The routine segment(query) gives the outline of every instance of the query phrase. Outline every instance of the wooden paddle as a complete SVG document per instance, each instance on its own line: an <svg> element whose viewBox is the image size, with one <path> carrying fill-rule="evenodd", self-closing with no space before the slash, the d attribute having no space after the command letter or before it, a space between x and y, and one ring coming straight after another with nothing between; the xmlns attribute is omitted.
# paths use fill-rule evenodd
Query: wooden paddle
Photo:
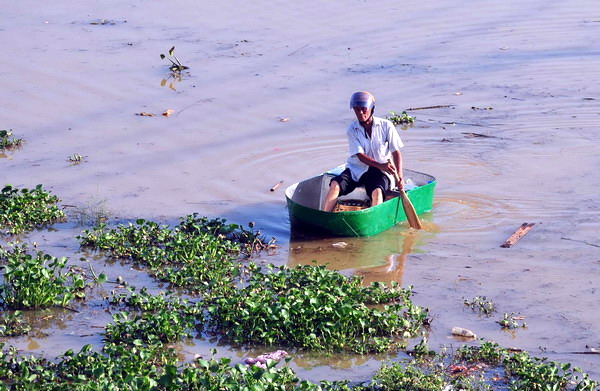
<svg viewBox="0 0 600 391"><path fill-rule="evenodd" d="M416 229L422 229L422 226L412 203L403 188L399 188L400 182L400 178L395 168L394 170L394 177L396 181L402 202L403 208L408 220L410 227ZM393 164L391 160L388 160L388 163Z"/></svg>

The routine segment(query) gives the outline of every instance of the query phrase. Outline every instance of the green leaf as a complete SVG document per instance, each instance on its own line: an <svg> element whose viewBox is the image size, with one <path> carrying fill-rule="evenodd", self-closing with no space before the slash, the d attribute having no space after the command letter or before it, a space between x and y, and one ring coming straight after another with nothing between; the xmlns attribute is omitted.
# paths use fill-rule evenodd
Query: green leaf
<svg viewBox="0 0 600 391"><path fill-rule="evenodd" d="M101 284L105 283L107 281L107 277L105 273L102 273L98 276L97 281L100 285Z"/></svg>

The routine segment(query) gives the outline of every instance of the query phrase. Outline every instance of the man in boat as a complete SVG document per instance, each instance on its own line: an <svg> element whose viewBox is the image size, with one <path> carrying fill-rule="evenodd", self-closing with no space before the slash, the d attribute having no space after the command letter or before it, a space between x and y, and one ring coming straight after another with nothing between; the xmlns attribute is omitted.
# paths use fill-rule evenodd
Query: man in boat
<svg viewBox="0 0 600 391"><path fill-rule="evenodd" d="M371 207L381 204L384 200L386 193L394 182L394 172L396 171L400 180L397 188L403 188L404 182L403 178L401 149L403 144L394 125L389 120L373 116L375 105L375 98L369 92L360 91L353 94L350 100L350 106L354 111L356 118L347 129L347 133L350 155L347 162L347 167L342 173L331 180L329 190L325 200L324 210L330 212L334 210L339 197L350 193L358 186L364 185L368 196L371 200Z"/></svg>

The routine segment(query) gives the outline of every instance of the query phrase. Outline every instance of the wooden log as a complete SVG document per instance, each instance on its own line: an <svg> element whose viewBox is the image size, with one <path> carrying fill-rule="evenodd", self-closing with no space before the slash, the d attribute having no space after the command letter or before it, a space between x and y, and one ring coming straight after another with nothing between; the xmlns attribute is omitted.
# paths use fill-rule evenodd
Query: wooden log
<svg viewBox="0 0 600 391"><path fill-rule="evenodd" d="M280 187L283 182L283 180L280 181L271 188L270 191L273 192L278 188Z"/></svg>
<svg viewBox="0 0 600 391"><path fill-rule="evenodd" d="M535 224L536 223L524 223L499 247L508 248L512 247L515 244L532 229Z"/></svg>

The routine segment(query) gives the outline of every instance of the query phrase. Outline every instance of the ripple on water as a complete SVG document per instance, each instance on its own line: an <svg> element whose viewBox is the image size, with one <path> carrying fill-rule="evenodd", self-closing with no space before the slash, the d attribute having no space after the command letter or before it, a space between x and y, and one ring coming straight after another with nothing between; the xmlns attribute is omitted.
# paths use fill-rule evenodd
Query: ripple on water
<svg viewBox="0 0 600 391"><path fill-rule="evenodd" d="M479 194L451 194L435 198L432 216L432 220L440 227L440 231L451 232L458 232L485 231L491 228L499 226L512 219L515 214L518 210L514 205L506 201Z"/></svg>

